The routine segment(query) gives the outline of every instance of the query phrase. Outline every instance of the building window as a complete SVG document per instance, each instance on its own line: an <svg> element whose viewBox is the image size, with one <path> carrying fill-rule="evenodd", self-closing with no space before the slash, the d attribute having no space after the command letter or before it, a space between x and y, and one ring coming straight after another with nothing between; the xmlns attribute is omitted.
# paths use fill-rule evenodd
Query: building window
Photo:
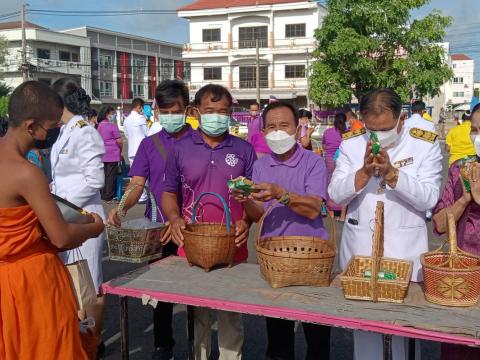
<svg viewBox="0 0 480 360"><path fill-rule="evenodd" d="M133 96L136 97L144 97L144 88L143 84L133 84Z"/></svg>
<svg viewBox="0 0 480 360"><path fill-rule="evenodd" d="M113 91L113 86L112 82L102 81L100 81L100 96L105 97L112 97Z"/></svg>
<svg viewBox="0 0 480 360"><path fill-rule="evenodd" d="M221 30L218 28L214 29L203 29L203 33L202 36L203 42L217 42L221 41Z"/></svg>
<svg viewBox="0 0 480 360"><path fill-rule="evenodd" d="M240 81L239 88L256 88L256 70L255 66L239 66L239 77ZM268 66L260 66L260 88L268 88Z"/></svg>
<svg viewBox="0 0 480 360"><path fill-rule="evenodd" d="M111 68L113 65L113 59L111 55L100 55L99 59L100 61L100 67L107 68Z"/></svg>
<svg viewBox="0 0 480 360"><path fill-rule="evenodd" d="M214 67L210 68L204 68L204 80L222 80L222 75L221 71L222 71L221 67Z"/></svg>
<svg viewBox="0 0 480 360"><path fill-rule="evenodd" d="M456 68L456 64L454 64L452 66L454 70Z"/></svg>
<svg viewBox="0 0 480 360"><path fill-rule="evenodd" d="M463 77L454 77L454 84L462 84L463 82Z"/></svg>
<svg viewBox="0 0 480 360"><path fill-rule="evenodd" d="M256 48L256 40L259 39L259 48L264 48L268 46L268 26L262 26L258 27L239 27L239 49L250 48Z"/></svg>
<svg viewBox="0 0 480 360"><path fill-rule="evenodd" d="M464 92L453 92L453 97L464 97Z"/></svg>
<svg viewBox="0 0 480 360"><path fill-rule="evenodd" d="M59 54L59 60L64 61L69 61L71 60L71 56L70 52L66 51L61 51L60 49Z"/></svg>
<svg viewBox="0 0 480 360"><path fill-rule="evenodd" d="M44 49L38 48L37 51L37 57L41 59L50 59L50 50L48 49Z"/></svg>
<svg viewBox="0 0 480 360"><path fill-rule="evenodd" d="M305 65L285 65L285 77L286 79L297 78L305 78Z"/></svg>
<svg viewBox="0 0 480 360"><path fill-rule="evenodd" d="M290 38L305 37L306 35L306 24L302 23L304 24L286 24L285 29L285 36L286 38Z"/></svg>
<svg viewBox="0 0 480 360"><path fill-rule="evenodd" d="M133 61L133 68L134 72L143 72L145 68L145 61L142 59L134 58Z"/></svg>
<svg viewBox="0 0 480 360"><path fill-rule="evenodd" d="M71 61L74 62L79 62L79 54L75 53L71 53Z"/></svg>

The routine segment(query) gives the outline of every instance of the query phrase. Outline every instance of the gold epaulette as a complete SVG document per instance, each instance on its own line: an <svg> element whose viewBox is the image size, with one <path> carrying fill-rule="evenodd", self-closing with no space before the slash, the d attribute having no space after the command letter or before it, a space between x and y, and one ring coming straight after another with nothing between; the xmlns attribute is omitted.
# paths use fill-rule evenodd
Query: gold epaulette
<svg viewBox="0 0 480 360"><path fill-rule="evenodd" d="M83 120L79 120L78 122L77 120L76 126L80 127L78 128L82 128L89 125L88 124L87 122Z"/></svg>
<svg viewBox="0 0 480 360"><path fill-rule="evenodd" d="M421 128L414 128L410 129L410 135L415 138L423 140L428 142L433 143L435 142L438 136L436 133L420 129Z"/></svg>
<svg viewBox="0 0 480 360"><path fill-rule="evenodd" d="M366 132L365 128L361 128L363 129L359 129L352 131L347 132L342 135L343 140L351 139L352 138L357 137L366 133Z"/></svg>

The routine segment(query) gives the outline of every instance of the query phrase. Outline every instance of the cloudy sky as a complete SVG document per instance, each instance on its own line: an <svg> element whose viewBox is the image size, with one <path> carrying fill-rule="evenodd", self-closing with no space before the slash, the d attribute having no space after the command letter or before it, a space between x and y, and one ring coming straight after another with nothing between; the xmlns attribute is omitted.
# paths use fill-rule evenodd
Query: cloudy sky
<svg viewBox="0 0 480 360"><path fill-rule="evenodd" d="M175 15L154 15L103 17L64 17L29 14L27 19L40 25L54 29L62 29L87 25L95 26L149 37L179 43L188 42L188 21L180 19ZM446 40L450 42L451 52L464 53L476 59L476 79L480 82L480 0L432 0L428 5L413 13L413 17L422 17L433 9L438 9L454 18L454 24L448 31ZM95 10L99 12L107 10L159 9L173 10L194 0L86 0L74 2L70 0L27 0L32 9L67 10ZM1 0L0 15L19 10L23 1L17 0Z"/></svg>

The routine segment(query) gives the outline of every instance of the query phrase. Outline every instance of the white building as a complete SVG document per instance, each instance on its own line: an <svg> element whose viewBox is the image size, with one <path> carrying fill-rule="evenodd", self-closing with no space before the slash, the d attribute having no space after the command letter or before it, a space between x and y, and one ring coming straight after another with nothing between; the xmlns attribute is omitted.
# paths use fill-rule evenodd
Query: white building
<svg viewBox="0 0 480 360"><path fill-rule="evenodd" d="M91 75L91 67L83 64L90 64L90 39L82 36L60 33L26 22L26 56L29 67L29 79L41 81L49 84L62 77L68 76L76 79L89 94L92 90ZM17 22L0 23L0 35L8 41L5 63L0 69L3 79L8 86L15 87L23 82L23 76L21 71L22 57L22 38L21 23Z"/></svg>
<svg viewBox="0 0 480 360"><path fill-rule="evenodd" d="M474 60L464 54L452 54L451 59L452 69L454 73L454 77L445 87L446 102L448 106L456 107L456 105L469 104L472 98L474 89Z"/></svg>
<svg viewBox="0 0 480 360"><path fill-rule="evenodd" d="M192 94L205 84L214 83L226 86L241 104L245 105L256 100L256 49L257 39L259 44L261 100L267 100L271 94L279 99L289 100L299 106L305 106L307 102L307 68L316 45L313 32L322 25L322 21L327 12L325 8L317 2L302 0L248 0L236 1L220 0L216 1L199 0L178 9L178 16L189 20L190 43L184 45L183 58L191 63L191 78L190 87Z"/></svg>

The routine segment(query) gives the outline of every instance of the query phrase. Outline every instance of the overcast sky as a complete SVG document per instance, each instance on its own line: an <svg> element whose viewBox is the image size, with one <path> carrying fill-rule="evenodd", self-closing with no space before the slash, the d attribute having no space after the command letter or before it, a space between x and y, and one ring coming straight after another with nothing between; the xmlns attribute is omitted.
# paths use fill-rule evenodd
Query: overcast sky
<svg viewBox="0 0 480 360"><path fill-rule="evenodd" d="M27 20L55 30L89 25L179 43L188 42L188 22L173 15L154 15L103 17L67 17L36 15L27 15ZM420 17L425 15L433 9L438 9L454 18L454 25L449 29L446 40L450 42L451 52L465 53L476 60L476 79L480 82L480 0L432 0L428 5L413 13L413 17ZM101 10L164 9L172 10L194 1L192 0L86 0L76 2L65 0L27 0L32 9L66 10L97 10L100 14ZM0 15L19 10L23 1L15 0L1 0Z"/></svg>

